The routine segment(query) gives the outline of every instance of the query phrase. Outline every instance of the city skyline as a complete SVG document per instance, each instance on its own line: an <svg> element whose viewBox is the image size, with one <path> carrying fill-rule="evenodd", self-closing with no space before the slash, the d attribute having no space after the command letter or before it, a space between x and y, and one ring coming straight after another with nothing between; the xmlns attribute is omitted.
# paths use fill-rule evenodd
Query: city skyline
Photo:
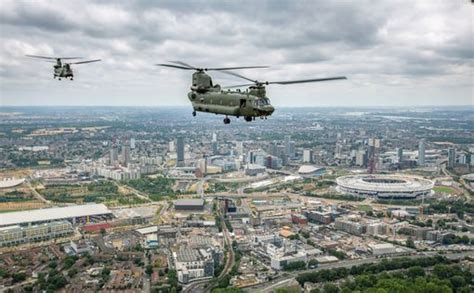
<svg viewBox="0 0 474 293"><path fill-rule="evenodd" d="M268 65L270 69L244 70L242 74L264 80L275 80L346 75L349 80L315 84L268 87L268 96L276 106L373 106L472 105L472 26L470 22L473 6L467 0L454 3L440 2L393 2L341 3L303 2L291 5L283 1L261 3L261 9L256 10L246 1L232 3L192 2L185 11L180 3L118 2L111 4L94 1L77 3L40 1L34 3L34 9L30 9L31 3L19 1L4 1L0 9L2 33L0 87L1 105L42 105L183 106L189 104L186 97L190 84L191 74L157 67L152 64L175 60L180 60L199 66ZM103 58L102 62L91 65L79 65L75 68L76 78L73 82L53 80L51 64L25 57L24 54L57 55L77 55L87 58ZM214 82L224 85L239 84L240 80L215 72Z"/></svg>

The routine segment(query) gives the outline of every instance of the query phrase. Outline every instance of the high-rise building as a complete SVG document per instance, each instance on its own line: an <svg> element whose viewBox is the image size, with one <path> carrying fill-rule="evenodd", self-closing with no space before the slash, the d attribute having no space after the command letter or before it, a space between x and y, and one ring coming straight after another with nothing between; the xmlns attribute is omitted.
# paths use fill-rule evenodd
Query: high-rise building
<svg viewBox="0 0 474 293"><path fill-rule="evenodd" d="M306 150L303 150L303 162L306 163L312 163L313 161L313 150L308 149L304 149Z"/></svg>
<svg viewBox="0 0 474 293"><path fill-rule="evenodd" d="M216 142L217 140L217 134L214 132L212 135L212 142Z"/></svg>
<svg viewBox="0 0 474 293"><path fill-rule="evenodd" d="M130 147L131 149L135 149L136 145L136 140L133 138L131 138L130 141Z"/></svg>
<svg viewBox="0 0 474 293"><path fill-rule="evenodd" d="M176 166L181 167L185 166L184 161L184 139L183 137L179 137L178 136L176 146L177 144L177 161Z"/></svg>
<svg viewBox="0 0 474 293"><path fill-rule="evenodd" d="M455 149L451 147L451 148L448 149L448 165L447 163L448 168L453 168L455 165L455 157L456 157L455 153Z"/></svg>
<svg viewBox="0 0 474 293"><path fill-rule="evenodd" d="M130 162L131 157L130 156L130 147L126 146L122 146L122 164L127 167Z"/></svg>
<svg viewBox="0 0 474 293"><path fill-rule="evenodd" d="M175 148L175 143L174 141L170 141L169 144L169 151L170 153L174 153L176 151Z"/></svg>
<svg viewBox="0 0 474 293"><path fill-rule="evenodd" d="M288 147L288 158L291 159L295 159L295 143L294 141L290 141Z"/></svg>
<svg viewBox="0 0 474 293"><path fill-rule="evenodd" d="M401 147L397 149L397 151L398 163L401 164L403 163L403 147L402 149Z"/></svg>
<svg viewBox="0 0 474 293"><path fill-rule="evenodd" d="M112 147L114 148L110 149L109 157L110 161L110 165L113 165L117 163L118 159L118 149L116 147Z"/></svg>
<svg viewBox="0 0 474 293"><path fill-rule="evenodd" d="M368 158L366 150L358 150L356 154L356 159L355 164L359 166L366 166L367 164Z"/></svg>
<svg viewBox="0 0 474 293"><path fill-rule="evenodd" d="M423 165L425 164L425 140L423 139L421 139L419 143L418 152L418 165L422 166Z"/></svg>
<svg viewBox="0 0 474 293"><path fill-rule="evenodd" d="M288 157L290 153L290 145L291 137L290 135L286 135L285 138L285 153Z"/></svg>

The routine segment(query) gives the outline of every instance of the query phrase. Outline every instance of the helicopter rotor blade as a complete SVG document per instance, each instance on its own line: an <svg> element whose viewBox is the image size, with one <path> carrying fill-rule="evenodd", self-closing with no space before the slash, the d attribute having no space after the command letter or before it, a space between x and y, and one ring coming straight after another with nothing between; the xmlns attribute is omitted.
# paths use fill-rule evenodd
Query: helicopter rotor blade
<svg viewBox="0 0 474 293"><path fill-rule="evenodd" d="M227 67L207 68L200 68L196 67L184 62L180 61L167 61L171 63L176 63L174 64L156 64L156 65L187 70L208 71L219 71L230 70L243 69L264 68L268 68L268 66L247 66L231 67Z"/></svg>
<svg viewBox="0 0 474 293"><path fill-rule="evenodd" d="M344 76L340 76L341 77L318 78L316 79L294 80L286 81L284 81L264 82L263 84L278 84L283 85L301 83L317 82L326 81L337 80L348 79Z"/></svg>
<svg viewBox="0 0 474 293"><path fill-rule="evenodd" d="M342 77L337 77L321 78L315 79L295 80L286 81L262 82L254 81L254 83L250 84L245 84L230 86L222 87L225 88L233 88L250 86L255 85L263 85L278 84L283 85L301 83L317 82L326 81L337 80L348 79L344 76L340 76ZM247 78L237 75L239 74L232 73L232 75L238 76L247 79Z"/></svg>
<svg viewBox="0 0 474 293"><path fill-rule="evenodd" d="M196 69L182 66L167 64L154 64L157 66L161 66L175 68L186 70L194 70Z"/></svg>
<svg viewBox="0 0 474 293"><path fill-rule="evenodd" d="M82 57L51 57L47 56L31 55L24 55L28 57L29 57L45 59L54 60L60 59L64 60L73 59L82 59Z"/></svg>
<svg viewBox="0 0 474 293"><path fill-rule="evenodd" d="M69 63L67 64L83 64L97 62L101 61L101 59L93 59L95 60L90 60L77 62Z"/></svg>
<svg viewBox="0 0 474 293"><path fill-rule="evenodd" d="M173 63L181 65L187 67L191 69L199 70L200 69L196 67L188 64L181 61L170 61L168 62Z"/></svg>
<svg viewBox="0 0 474 293"><path fill-rule="evenodd" d="M231 67L213 68L204 68L205 71L211 71L209 70L216 71L235 70L238 69L252 69L265 68L269 68L269 66L242 66L238 67Z"/></svg>
<svg viewBox="0 0 474 293"><path fill-rule="evenodd" d="M231 75L244 79L248 81L256 83L258 81L254 80L253 80L240 74L235 73L230 71L221 71L221 72Z"/></svg>

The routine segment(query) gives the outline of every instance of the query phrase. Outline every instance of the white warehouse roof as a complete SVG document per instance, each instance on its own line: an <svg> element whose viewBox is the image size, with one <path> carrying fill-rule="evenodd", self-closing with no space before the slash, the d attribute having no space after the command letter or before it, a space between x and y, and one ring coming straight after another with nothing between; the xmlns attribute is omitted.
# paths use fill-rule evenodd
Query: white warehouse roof
<svg viewBox="0 0 474 293"><path fill-rule="evenodd" d="M72 218L98 215L109 214L112 212L103 204L88 204L84 205L81 205L62 207L39 209L15 212L4 213L0 214L0 226L6 226L46 221L51 221Z"/></svg>

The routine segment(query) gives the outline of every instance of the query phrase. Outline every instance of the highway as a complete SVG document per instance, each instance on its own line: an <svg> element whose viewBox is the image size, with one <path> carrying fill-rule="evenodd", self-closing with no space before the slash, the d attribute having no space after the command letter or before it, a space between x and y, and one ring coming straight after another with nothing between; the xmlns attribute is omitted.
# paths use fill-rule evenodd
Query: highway
<svg viewBox="0 0 474 293"><path fill-rule="evenodd" d="M274 289L283 286L288 283L300 274L309 272L313 272L322 270L327 269L342 268L343 267L348 268L359 265L378 262L387 258L379 258L371 257L366 259L354 260L350 260L327 264L320 264L317 268L293 272L289 272L283 273L283 275L269 282L252 286L245 288L245 291L250 292L269 292ZM460 253L456 252L441 255L451 260L462 259L468 256L472 256L473 255L472 251L468 252L464 252ZM438 254L435 252L430 252L426 253L419 253L416 255L391 257L391 259L408 257L413 258L432 257Z"/></svg>

